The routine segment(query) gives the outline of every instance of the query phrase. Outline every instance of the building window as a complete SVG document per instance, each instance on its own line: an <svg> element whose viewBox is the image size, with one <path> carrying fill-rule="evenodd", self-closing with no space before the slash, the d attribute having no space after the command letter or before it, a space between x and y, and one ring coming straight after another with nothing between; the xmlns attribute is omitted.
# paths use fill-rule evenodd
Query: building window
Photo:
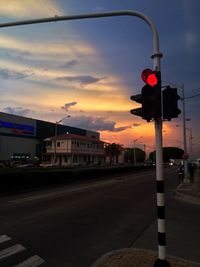
<svg viewBox="0 0 200 267"><path fill-rule="evenodd" d="M52 146L52 142L51 141L47 141L46 144L46 146Z"/></svg>
<svg viewBox="0 0 200 267"><path fill-rule="evenodd" d="M57 142L57 147L60 147L60 142Z"/></svg>

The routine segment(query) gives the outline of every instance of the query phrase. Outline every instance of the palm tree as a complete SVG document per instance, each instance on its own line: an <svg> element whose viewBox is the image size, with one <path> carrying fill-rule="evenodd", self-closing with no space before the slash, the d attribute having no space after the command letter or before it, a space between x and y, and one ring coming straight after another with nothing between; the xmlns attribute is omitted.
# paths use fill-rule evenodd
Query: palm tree
<svg viewBox="0 0 200 267"><path fill-rule="evenodd" d="M119 155L121 154L121 150L122 146L119 144L114 143L110 144L107 144L105 148L106 154L107 155L109 155L110 160L110 164L112 163L112 159L114 158L116 159L116 163L118 163L119 159Z"/></svg>

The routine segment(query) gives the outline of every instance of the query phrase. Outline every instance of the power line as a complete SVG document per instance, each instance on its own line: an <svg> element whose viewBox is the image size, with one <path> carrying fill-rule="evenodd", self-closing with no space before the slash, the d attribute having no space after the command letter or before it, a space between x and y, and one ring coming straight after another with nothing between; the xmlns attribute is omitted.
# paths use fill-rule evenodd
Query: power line
<svg viewBox="0 0 200 267"><path fill-rule="evenodd" d="M200 93L197 94L192 96L186 97L185 98L185 99L189 99L200 95Z"/></svg>
<svg viewBox="0 0 200 267"><path fill-rule="evenodd" d="M172 86L178 87L179 89L180 86L174 83L167 81L162 80L162 82L169 84ZM188 99L193 98L200 95L200 93L194 95L193 96L185 97L184 98L184 99ZM167 86L162 86L163 88ZM181 100L183 100L182 97Z"/></svg>

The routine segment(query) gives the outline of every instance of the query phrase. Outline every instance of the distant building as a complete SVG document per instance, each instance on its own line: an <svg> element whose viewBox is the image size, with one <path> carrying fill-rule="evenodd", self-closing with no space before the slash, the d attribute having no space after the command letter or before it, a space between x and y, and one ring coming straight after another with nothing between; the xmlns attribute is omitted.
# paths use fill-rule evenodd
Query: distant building
<svg viewBox="0 0 200 267"><path fill-rule="evenodd" d="M46 144L46 152L43 157L44 161L48 162L52 164L56 164L64 166L68 166L82 164L80 165L93 164L100 164L105 161L104 156L104 142L100 140L94 136L93 137L83 136L72 134L63 134L65 135L60 135L56 137L55 136L47 138L44 140Z"/></svg>
<svg viewBox="0 0 200 267"><path fill-rule="evenodd" d="M99 141L99 132L90 131L83 129L57 124L53 123L20 116L0 112L0 160L14 160L19 161L29 159L33 160L36 157L42 159L45 149L44 139L55 135L55 127L57 127L57 134L59 135L67 133L89 138L94 138Z"/></svg>

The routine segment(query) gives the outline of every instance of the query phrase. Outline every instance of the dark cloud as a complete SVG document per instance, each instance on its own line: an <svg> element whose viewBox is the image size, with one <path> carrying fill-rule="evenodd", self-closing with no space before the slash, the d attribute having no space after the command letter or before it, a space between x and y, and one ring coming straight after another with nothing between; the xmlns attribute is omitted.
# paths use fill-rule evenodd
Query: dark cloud
<svg viewBox="0 0 200 267"><path fill-rule="evenodd" d="M56 80L61 81L65 81L74 82L72 81L78 82L82 85L92 84L100 81L101 80L105 79L105 77L102 77L98 78L93 76L87 75L81 75L79 76L67 76L57 77Z"/></svg>
<svg viewBox="0 0 200 267"><path fill-rule="evenodd" d="M19 53L19 57L21 57L32 56L32 54L30 52L26 51Z"/></svg>
<svg viewBox="0 0 200 267"><path fill-rule="evenodd" d="M73 67L79 63L79 61L77 60L72 60L68 61L63 64L59 66L59 68L68 69Z"/></svg>
<svg viewBox="0 0 200 267"><path fill-rule="evenodd" d="M123 127L114 128L114 130L112 131L116 132L120 132L125 130L131 128L131 126L121 126Z"/></svg>
<svg viewBox="0 0 200 267"><path fill-rule="evenodd" d="M108 131L119 132L127 129L131 127L130 126L126 126L115 128L116 122L107 120L105 118L101 117L84 116L82 115L83 116L78 116L67 119L67 120L63 122L69 125L80 128L96 131Z"/></svg>
<svg viewBox="0 0 200 267"><path fill-rule="evenodd" d="M34 75L34 72L31 70L24 70L20 72L12 70L11 70L4 68L0 68L0 78L5 79L23 79L30 76Z"/></svg>
<svg viewBox="0 0 200 267"><path fill-rule="evenodd" d="M140 126L142 124L137 123L133 123L133 126L136 127Z"/></svg>
<svg viewBox="0 0 200 267"><path fill-rule="evenodd" d="M74 102L67 103L63 106L60 108L63 109L66 111L68 111L70 107L75 105L78 103L74 101Z"/></svg>
<svg viewBox="0 0 200 267"><path fill-rule="evenodd" d="M26 116L31 110L20 107L7 107L3 109L3 112L11 114L13 114L21 116Z"/></svg>

